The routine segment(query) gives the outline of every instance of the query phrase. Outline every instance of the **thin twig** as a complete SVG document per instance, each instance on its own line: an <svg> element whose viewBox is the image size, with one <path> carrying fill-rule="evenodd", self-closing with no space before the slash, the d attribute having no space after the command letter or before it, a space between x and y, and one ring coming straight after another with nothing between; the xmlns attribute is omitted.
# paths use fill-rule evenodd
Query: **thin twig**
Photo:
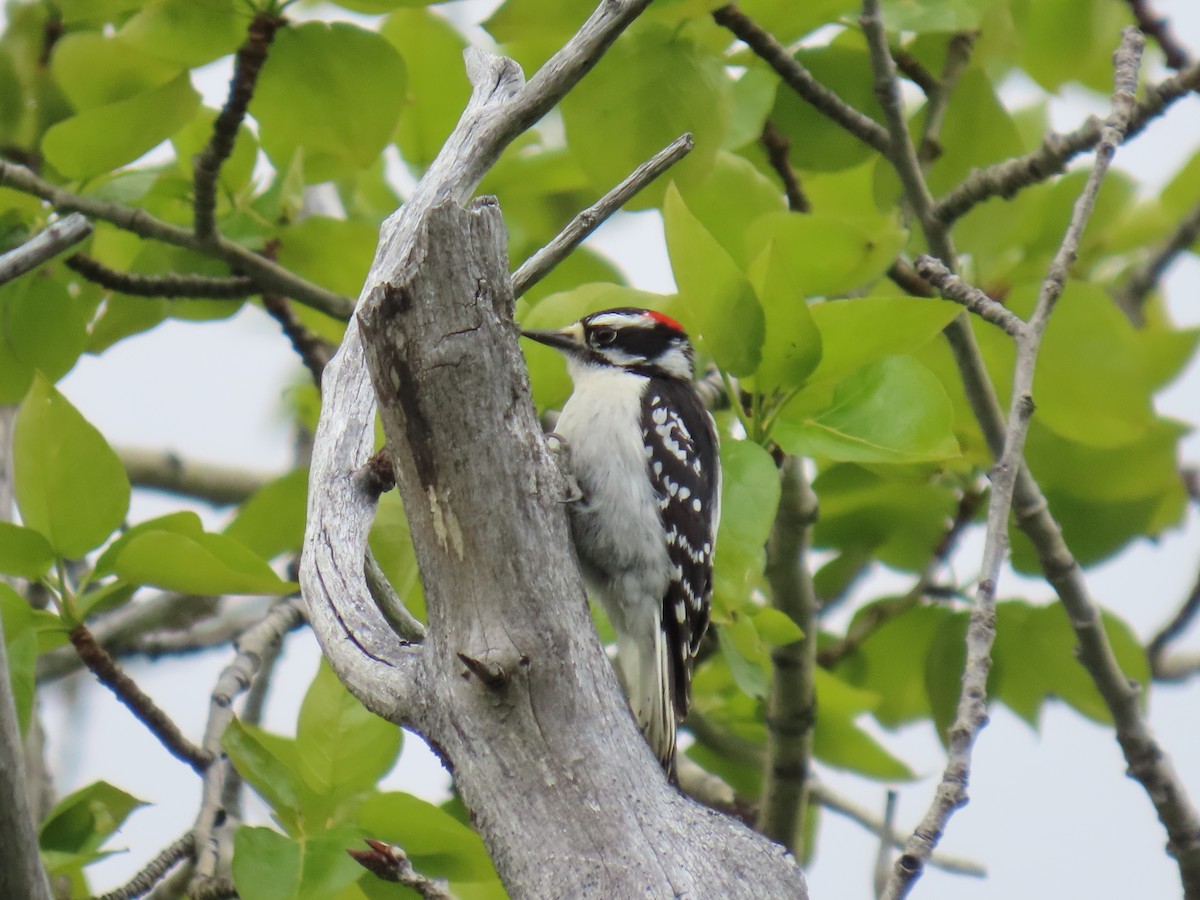
<svg viewBox="0 0 1200 900"><path fill-rule="evenodd" d="M105 650L96 643L86 625L79 624L68 633L70 640L85 665L154 735L172 755L186 763L199 774L203 774L213 760L213 754L189 741L170 718L120 667Z"/></svg>
<svg viewBox="0 0 1200 900"><path fill-rule="evenodd" d="M944 298L960 304L986 321L998 327L1014 338L1020 338L1026 329L1026 323L1018 316L1003 305L950 271L941 261L923 254L915 262L916 273L933 287Z"/></svg>
<svg viewBox="0 0 1200 900"><path fill-rule="evenodd" d="M1200 577L1199 575L1189 594L1174 615L1154 636L1147 645L1146 654L1153 673L1157 678L1164 655L1169 644L1185 632L1200 612Z"/></svg>
<svg viewBox="0 0 1200 900"><path fill-rule="evenodd" d="M898 796L896 790L888 790L886 794L885 809L877 854L873 874L873 885L876 898L881 898L886 888L891 862L891 853L895 840L895 820Z"/></svg>
<svg viewBox="0 0 1200 900"><path fill-rule="evenodd" d="M685 133L638 167L594 204L576 215L566 227L549 243L524 262L512 276L513 296L518 298L546 275L600 225L641 190L689 152L695 146L691 133Z"/></svg>
<svg viewBox="0 0 1200 900"><path fill-rule="evenodd" d="M1134 16L1137 27L1148 37L1152 39L1158 44L1164 55L1166 63L1171 69L1178 70L1185 68L1191 64L1190 54L1174 34L1167 19L1156 12L1146 0L1127 0Z"/></svg>
<svg viewBox="0 0 1200 900"><path fill-rule="evenodd" d="M936 296L936 293L927 282L922 279L911 265L901 258L897 258L888 269L886 274L890 280L908 294L914 296L930 298Z"/></svg>
<svg viewBox="0 0 1200 900"><path fill-rule="evenodd" d="M217 760L204 774L201 805L195 827L196 849L196 868L189 887L189 896L195 896L202 890L217 890L223 885L218 831L231 824L225 810L226 783L233 774L231 763L221 750L222 737L234 716L233 701L250 687L268 648L282 640L282 636L303 621L303 601L297 596L278 601L257 623L244 631L237 643L237 654L222 672L212 692L203 746Z"/></svg>
<svg viewBox="0 0 1200 900"><path fill-rule="evenodd" d="M115 202L82 196L47 182L23 166L0 160L0 185L43 199L60 212L79 211L92 219L108 222L123 230L222 260L234 270L253 278L261 290L280 294L342 320L349 319L354 304L350 299L325 289L264 258L259 254L223 237L200 239L192 231L158 219L145 210Z"/></svg>
<svg viewBox="0 0 1200 900"><path fill-rule="evenodd" d="M1114 299L1134 324L1139 326L1144 322L1143 307L1149 294L1156 289L1164 275L1178 257L1192 247L1200 237L1200 202L1180 222L1174 231L1144 264L1132 270L1123 285L1113 292Z"/></svg>
<svg viewBox="0 0 1200 900"><path fill-rule="evenodd" d="M1048 133L1038 148L1030 152L972 172L966 179L935 204L932 214L942 224L948 226L983 201L996 196L1011 198L1023 188L1042 181L1062 172L1074 157L1095 147L1101 139L1103 127L1101 120L1093 116L1077 129L1066 134ZM1159 84L1147 86L1143 100L1137 104L1126 132L1126 138L1132 138L1177 100L1200 86L1200 64L1193 64Z"/></svg>
<svg viewBox="0 0 1200 900"><path fill-rule="evenodd" d="M319 388L324 369L336 348L327 340L306 327L292 309L288 299L272 294L264 294L262 300L264 309L280 326Z"/></svg>
<svg viewBox="0 0 1200 900"><path fill-rule="evenodd" d="M804 192L798 177L790 161L790 141L775 125L769 117L764 123L763 129L759 140L767 154L769 162L782 181L790 210L799 213L807 213L811 211L811 205Z"/></svg>
<svg viewBox="0 0 1200 900"><path fill-rule="evenodd" d="M804 632L802 639L772 650L772 681L766 709L767 740L757 829L791 850L803 842L803 824L807 799L817 698L814 685L818 629L816 621L817 603L807 558L813 525L818 515L818 501L805 475L801 458L788 455L781 466L781 500L767 545L766 577L770 585L771 605L787 614Z"/></svg>
<svg viewBox="0 0 1200 900"><path fill-rule="evenodd" d="M966 804L974 741L987 720L987 681L991 666L991 650L995 637L995 597L1000 570L1008 551L1008 524L1029 422L1033 412L1032 389L1037 356L1046 324L1057 303L1102 182L1118 145L1123 139L1135 105L1134 96L1143 40L1139 31L1127 28L1115 58L1115 87L1112 106L1088 181L1074 208L1069 227L1044 280L1033 315L1017 338L1017 360L1013 383L1012 400L1001 457L991 471L991 486L983 561L966 640L967 653L957 711L949 733L947 763L929 810L906 844L905 851L896 864L883 896L889 900L906 897L955 810ZM864 0L863 29L874 28L880 0Z"/></svg>
<svg viewBox="0 0 1200 900"><path fill-rule="evenodd" d="M889 142L886 130L873 119L850 105L829 88L822 84L769 33L761 28L733 3L717 8L712 14L716 23L729 30L772 68L792 90L817 110L841 126L852 135L880 152L886 152Z"/></svg>
<svg viewBox="0 0 1200 900"><path fill-rule="evenodd" d="M240 299L256 294L259 290L254 279L246 276L217 277L183 273L145 274L117 272L85 254L75 254L64 261L67 267L89 280L109 290L140 297L160 297L166 299L192 298L203 299Z"/></svg>
<svg viewBox="0 0 1200 900"><path fill-rule="evenodd" d="M189 831L163 850L144 868L127 883L121 887L100 896L95 900L134 900L147 894L160 883L171 869L183 859L192 855L194 848L194 834Z"/></svg>
<svg viewBox="0 0 1200 900"><path fill-rule="evenodd" d="M276 31L285 23L284 19L266 12L258 12L251 21L246 41L236 53L233 73L226 102L215 120L212 135L201 153L196 157L194 169L194 231L198 238L207 239L215 235L216 182L222 165L232 152L239 128L245 116L258 77Z"/></svg>
<svg viewBox="0 0 1200 900"><path fill-rule="evenodd" d="M918 605L929 590L936 574L952 553L962 535L974 519L984 496L983 488L973 488L963 493L954 517L917 581L906 594L872 604L855 617L843 638L820 649L818 653L818 663L829 670L858 650L866 640L888 622Z"/></svg>
<svg viewBox="0 0 1200 900"><path fill-rule="evenodd" d="M47 227L18 247L0 256L0 284L4 284L36 268L89 236L93 229L89 220L80 213L73 213Z"/></svg>
<svg viewBox="0 0 1200 900"><path fill-rule="evenodd" d="M118 452L131 483L137 487L158 490L193 498L218 506L237 504L242 502L271 480L271 476L238 468L197 462L168 451L155 451L127 448L119 448Z"/></svg>
<svg viewBox="0 0 1200 900"><path fill-rule="evenodd" d="M892 54L898 70L909 80L918 86L927 98L932 98L939 90L939 80L913 55L901 49L896 49Z"/></svg>
<svg viewBox="0 0 1200 900"><path fill-rule="evenodd" d="M347 853L361 865L382 880L403 885L413 890L425 900L455 900L455 896L449 890L445 882L433 879L416 872L406 853L399 847L389 845L381 841L366 839L369 850L348 849Z"/></svg>
<svg viewBox="0 0 1200 900"><path fill-rule="evenodd" d="M391 627L402 640L412 643L418 643L424 640L426 636L425 626L411 614L391 584L372 552L368 549L365 559L364 570L367 585L372 598Z"/></svg>
<svg viewBox="0 0 1200 900"><path fill-rule="evenodd" d="M946 110L959 80L968 67L976 36L973 32L960 32L951 36L947 46L946 58L940 79L934 82L933 90L925 90L928 98L918 156L921 164L927 166L941 156L942 150L940 137ZM896 54L896 63L900 67L900 55Z"/></svg>
<svg viewBox="0 0 1200 900"><path fill-rule="evenodd" d="M811 791L813 801L820 804L823 808L849 819L877 836L882 836L884 832L884 823L873 814L845 798L838 795L820 782L812 784ZM986 878L986 868L980 863L970 860L935 852L929 859L929 865L949 873L978 878ZM902 849L903 844L893 832L893 849Z"/></svg>

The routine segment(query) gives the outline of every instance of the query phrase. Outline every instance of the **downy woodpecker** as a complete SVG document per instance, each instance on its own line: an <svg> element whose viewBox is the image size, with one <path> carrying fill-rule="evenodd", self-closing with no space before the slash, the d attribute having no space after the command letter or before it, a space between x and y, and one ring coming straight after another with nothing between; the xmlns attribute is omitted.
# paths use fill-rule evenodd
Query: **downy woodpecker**
<svg viewBox="0 0 1200 900"><path fill-rule="evenodd" d="M583 573L605 610L617 634L617 667L637 722L670 777L674 777L676 726L688 712L693 661L709 622L712 587L712 561L719 518L721 477L716 428L693 386L693 349L680 323L663 314L645 309L621 308L597 312L560 331L523 331L524 336L564 352L574 387L555 428L567 446L568 465L583 495L569 507L574 543Z"/></svg>

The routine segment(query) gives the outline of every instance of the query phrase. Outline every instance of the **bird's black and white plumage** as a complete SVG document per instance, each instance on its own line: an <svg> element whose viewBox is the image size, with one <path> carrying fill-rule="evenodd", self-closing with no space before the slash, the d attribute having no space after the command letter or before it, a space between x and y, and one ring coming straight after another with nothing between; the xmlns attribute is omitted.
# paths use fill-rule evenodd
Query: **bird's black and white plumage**
<svg viewBox="0 0 1200 900"><path fill-rule="evenodd" d="M693 386L692 347L680 323L660 313L643 309L621 308L593 313L561 331L523 332L526 336L565 352L575 389L563 409L555 430L567 442L571 470L583 494L570 508L573 537L583 572L604 607L617 635L617 664L635 717L667 772L674 773L676 727L689 710L692 665L708 624L712 590L712 562L720 511L720 469L716 428Z"/></svg>

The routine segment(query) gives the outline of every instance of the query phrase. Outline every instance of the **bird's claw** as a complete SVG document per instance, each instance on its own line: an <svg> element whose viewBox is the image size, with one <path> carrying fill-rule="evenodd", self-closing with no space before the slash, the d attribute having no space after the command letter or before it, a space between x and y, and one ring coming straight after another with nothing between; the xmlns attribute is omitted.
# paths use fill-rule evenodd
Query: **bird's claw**
<svg viewBox="0 0 1200 900"><path fill-rule="evenodd" d="M583 499L584 495L572 471L571 462L571 449L567 440L557 433L551 432L546 435L547 446L559 470L566 482L567 491L563 503L574 503Z"/></svg>

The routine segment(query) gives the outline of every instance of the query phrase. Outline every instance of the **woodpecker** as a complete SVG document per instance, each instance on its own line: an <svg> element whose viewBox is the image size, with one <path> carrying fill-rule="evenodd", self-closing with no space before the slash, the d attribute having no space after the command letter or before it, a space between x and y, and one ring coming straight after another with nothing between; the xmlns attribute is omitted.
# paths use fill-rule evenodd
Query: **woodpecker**
<svg viewBox="0 0 1200 900"><path fill-rule="evenodd" d="M618 308L593 313L559 331L522 331L524 336L564 352L574 387L555 428L567 446L566 463L583 495L569 506L574 545L585 578L604 608L617 634L617 667L635 718L669 777L674 778L676 728L689 711L692 665L709 621L712 590L712 562L719 519L721 476L716 427L693 385L693 348L681 324L664 314L646 309Z"/></svg>

